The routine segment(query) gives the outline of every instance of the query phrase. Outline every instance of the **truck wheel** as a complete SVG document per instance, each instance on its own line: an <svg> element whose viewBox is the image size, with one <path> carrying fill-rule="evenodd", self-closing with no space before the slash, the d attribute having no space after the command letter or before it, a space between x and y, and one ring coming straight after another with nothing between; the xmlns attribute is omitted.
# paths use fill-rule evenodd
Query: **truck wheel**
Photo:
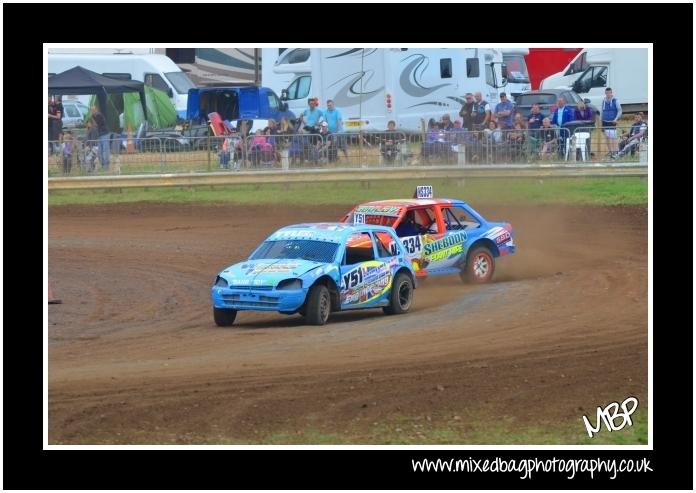
<svg viewBox="0 0 696 493"><path fill-rule="evenodd" d="M329 317L331 309L331 302L328 289L322 285L315 285L310 289L306 305L306 320L311 325L324 325L327 321Z"/></svg>
<svg viewBox="0 0 696 493"><path fill-rule="evenodd" d="M213 307L214 320L217 326L224 327L232 326L236 318L237 310L231 309L222 309Z"/></svg>
<svg viewBox="0 0 696 493"><path fill-rule="evenodd" d="M466 282L477 283L482 283L489 282L493 275L495 267L494 258L489 249L485 247L478 247L468 253L466 264L460 273L460 277Z"/></svg>
<svg viewBox="0 0 696 493"><path fill-rule="evenodd" d="M392 284L392 289L390 293L390 304L383 308L384 313L389 315L406 313L409 310L412 303L413 295L413 283L410 277L402 272L399 272L396 276Z"/></svg>

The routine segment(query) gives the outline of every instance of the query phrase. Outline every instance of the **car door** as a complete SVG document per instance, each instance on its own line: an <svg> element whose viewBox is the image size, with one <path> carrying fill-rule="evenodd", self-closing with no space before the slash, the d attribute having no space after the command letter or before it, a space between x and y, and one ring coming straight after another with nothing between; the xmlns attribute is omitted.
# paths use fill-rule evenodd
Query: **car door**
<svg viewBox="0 0 696 493"><path fill-rule="evenodd" d="M346 241L344 257L340 269L341 278L340 293L341 309L365 308L375 306L380 306L381 302L387 298L392 278L390 261L393 256L386 246L380 243L381 250L377 250L375 238L368 230L351 234Z"/></svg>
<svg viewBox="0 0 696 493"><path fill-rule="evenodd" d="M404 251L405 258L408 259L417 273L424 269L423 262L423 249L425 244L435 241L442 236L442 229L441 222L438 216L438 211L434 204L429 206L409 207L402 215L398 223L394 223L395 228ZM402 225L409 213L413 213L416 225L424 231L420 234L404 233L402 229ZM425 274L424 270L421 274Z"/></svg>
<svg viewBox="0 0 696 493"><path fill-rule="evenodd" d="M431 235L424 240L421 258L421 268L425 268L429 272L435 272L439 270L445 270L456 266L461 258L465 250L464 244L466 243L468 236L465 231L466 226L462 224L453 212L455 206L443 205L437 208L439 226L438 227L439 233L436 235Z"/></svg>

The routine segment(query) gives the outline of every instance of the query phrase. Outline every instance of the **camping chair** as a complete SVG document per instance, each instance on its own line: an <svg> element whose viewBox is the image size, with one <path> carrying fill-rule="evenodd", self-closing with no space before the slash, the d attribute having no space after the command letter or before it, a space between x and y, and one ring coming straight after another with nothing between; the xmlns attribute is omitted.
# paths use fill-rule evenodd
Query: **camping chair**
<svg viewBox="0 0 696 493"><path fill-rule="evenodd" d="M582 160L585 161L587 160L587 142L590 137L590 132L575 132L568 142L565 147L565 158L566 162L569 158L569 155L571 148L575 156L576 151L579 150L581 151Z"/></svg>

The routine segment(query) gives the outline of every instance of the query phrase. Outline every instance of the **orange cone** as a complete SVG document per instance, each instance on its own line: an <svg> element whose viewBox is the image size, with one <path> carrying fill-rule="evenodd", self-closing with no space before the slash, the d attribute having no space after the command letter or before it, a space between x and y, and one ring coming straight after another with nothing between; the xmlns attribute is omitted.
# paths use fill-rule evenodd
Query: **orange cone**
<svg viewBox="0 0 696 493"><path fill-rule="evenodd" d="M61 304L62 300L54 298L52 285L49 279L48 284L48 304Z"/></svg>

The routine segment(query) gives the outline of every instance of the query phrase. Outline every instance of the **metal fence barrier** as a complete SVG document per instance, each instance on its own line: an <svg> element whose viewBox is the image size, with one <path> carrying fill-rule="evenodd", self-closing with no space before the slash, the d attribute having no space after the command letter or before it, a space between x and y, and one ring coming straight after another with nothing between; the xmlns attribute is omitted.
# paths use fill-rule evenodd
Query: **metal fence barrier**
<svg viewBox="0 0 696 493"><path fill-rule="evenodd" d="M251 135L234 139L228 136L185 137L172 134L145 138L118 138L90 141L83 136L61 142L49 142L49 176L131 175L144 174L216 172L229 171L371 168L438 166L454 166L520 164L560 164L569 161L613 162L618 161L647 163L647 135L638 142L622 144L621 135L630 131L630 127L615 127L616 139L610 141L603 129L584 127L571 129L554 127L535 130L525 129L469 131L462 129L413 134L396 131L326 134L305 133L270 135Z"/></svg>

